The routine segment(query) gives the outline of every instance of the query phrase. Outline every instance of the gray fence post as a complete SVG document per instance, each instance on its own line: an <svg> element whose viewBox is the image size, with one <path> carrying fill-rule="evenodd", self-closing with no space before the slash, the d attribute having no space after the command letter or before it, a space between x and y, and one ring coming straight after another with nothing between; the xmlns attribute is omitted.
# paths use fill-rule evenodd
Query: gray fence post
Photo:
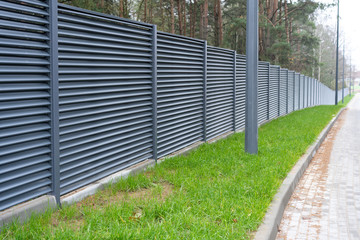
<svg viewBox="0 0 360 240"><path fill-rule="evenodd" d="M303 110L305 107L305 91L306 93L305 85L306 79L305 81L306 77L304 75L303 77Z"/></svg>
<svg viewBox="0 0 360 240"><path fill-rule="evenodd" d="M203 134L204 142L208 141L207 140L207 41L204 41L203 63Z"/></svg>
<svg viewBox="0 0 360 240"><path fill-rule="evenodd" d="M301 76L299 72L299 76L298 81L299 79L298 83L299 87L298 102L298 110L302 109L301 108L301 104L300 106L301 102L301 95L300 97L301 91Z"/></svg>
<svg viewBox="0 0 360 240"><path fill-rule="evenodd" d="M52 170L52 194L55 196L56 202L60 207L60 176L59 139L59 92L58 69L58 5L57 0L50 0L49 3L49 19L50 43L49 41L50 49L50 68L51 108L51 148Z"/></svg>
<svg viewBox="0 0 360 240"><path fill-rule="evenodd" d="M235 133L236 129L236 86L237 88L236 79L237 78L236 71L236 63L237 59L236 55L236 51L234 51L233 60L234 61L233 68L234 68L233 71L234 82L233 83L233 98L234 100L233 113L234 117L233 115L233 130Z"/></svg>
<svg viewBox="0 0 360 240"><path fill-rule="evenodd" d="M306 107L309 107L309 94L310 90L309 92L310 83L309 85L310 80L308 76L307 78L307 92L306 96L307 94L306 103Z"/></svg>
<svg viewBox="0 0 360 240"><path fill-rule="evenodd" d="M286 114L288 114L288 107L289 103L288 105L289 97L289 71L287 68L286 73L287 73L286 82Z"/></svg>
<svg viewBox="0 0 360 240"><path fill-rule="evenodd" d="M267 97L268 95L267 101L268 105L267 103L267 120L270 120L270 63L268 63L268 87L267 91L268 89L268 93Z"/></svg>
<svg viewBox="0 0 360 240"><path fill-rule="evenodd" d="M278 66L279 71L278 78L278 116L280 116L280 84L281 72L281 68L282 67Z"/></svg>
<svg viewBox="0 0 360 240"><path fill-rule="evenodd" d="M313 81L313 105L317 104L316 103L316 100L315 102L316 98L316 82L314 78Z"/></svg>
<svg viewBox="0 0 360 240"><path fill-rule="evenodd" d="M296 72L294 70L293 75L293 111L295 111L295 84L296 80L295 82L296 75Z"/></svg>
<svg viewBox="0 0 360 240"><path fill-rule="evenodd" d="M153 100L152 104L153 108L152 110L153 120L153 127L152 131L153 135L153 159L157 162L158 155L157 152L157 123L157 26L153 24L152 35L152 95Z"/></svg>

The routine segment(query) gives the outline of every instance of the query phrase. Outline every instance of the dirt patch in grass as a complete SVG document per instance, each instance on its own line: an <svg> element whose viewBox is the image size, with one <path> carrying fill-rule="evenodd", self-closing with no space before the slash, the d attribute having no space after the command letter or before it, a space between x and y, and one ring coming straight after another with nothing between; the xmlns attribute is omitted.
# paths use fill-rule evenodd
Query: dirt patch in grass
<svg viewBox="0 0 360 240"><path fill-rule="evenodd" d="M108 205L120 203L124 202L137 201L147 201L156 199L157 200L163 202L173 193L174 187L171 183L165 182L155 183L150 188L142 188L138 190L129 192L119 191L114 193L109 188L95 195L90 196L76 204L77 212L74 216L70 217L62 217L59 211L54 213L51 218L51 225L56 228L61 227L62 223L67 223L65 224L75 231L79 231L85 222L83 215L80 210L84 207L90 207L94 209L98 209L107 207ZM135 209L133 215L134 221L141 217L141 209Z"/></svg>
<svg viewBox="0 0 360 240"><path fill-rule="evenodd" d="M114 193L111 189L107 189L101 192L101 194L97 194L89 197L77 203L77 207L88 206L95 208L101 208L107 205L119 203L124 202L135 201L139 200L140 201L147 201L155 199L159 201L165 201L168 196L172 194L174 188L173 185L167 182L159 182L148 188L142 188L138 190L134 191L124 192L126 191L118 191Z"/></svg>
<svg viewBox="0 0 360 240"><path fill-rule="evenodd" d="M66 223L66 225L75 231L79 231L84 224L84 220L82 215L79 211L79 214L70 218L64 217L66 218L61 218L60 213L58 212L56 212L52 215L51 220L51 225L56 228L57 227L62 224L60 223Z"/></svg>

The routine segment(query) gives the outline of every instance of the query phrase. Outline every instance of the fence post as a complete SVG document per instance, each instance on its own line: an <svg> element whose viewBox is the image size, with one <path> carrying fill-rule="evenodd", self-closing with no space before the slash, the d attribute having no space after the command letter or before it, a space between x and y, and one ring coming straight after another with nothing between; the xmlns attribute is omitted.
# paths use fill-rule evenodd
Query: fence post
<svg viewBox="0 0 360 240"><path fill-rule="evenodd" d="M293 111L295 111L295 84L296 80L295 82L296 74L294 70L293 75Z"/></svg>
<svg viewBox="0 0 360 240"><path fill-rule="evenodd" d="M289 71L287 68L286 73L287 77L286 78L286 114L288 114L288 106L289 104L288 105L289 97L289 90L288 92L289 88L288 90L289 86Z"/></svg>
<svg viewBox="0 0 360 240"><path fill-rule="evenodd" d="M318 83L316 79L315 82L315 95L316 95L315 99L315 103L313 104L317 105L317 102L318 98L317 100L318 96Z"/></svg>
<svg viewBox="0 0 360 240"><path fill-rule="evenodd" d="M203 134L204 142L208 141L207 140L207 42L205 39L204 43L203 60Z"/></svg>
<svg viewBox="0 0 360 240"><path fill-rule="evenodd" d="M233 80L233 97L234 101L233 112L233 130L235 133L236 129L236 89L237 85L236 80L237 77L236 72L236 66L237 62L236 51L234 51L233 60L234 61L233 66L233 75L234 79Z"/></svg>
<svg viewBox="0 0 360 240"><path fill-rule="evenodd" d="M281 79L280 81L281 77L281 68L282 67L278 66L279 71L278 78L278 116L280 116L280 83Z"/></svg>
<svg viewBox="0 0 360 240"><path fill-rule="evenodd" d="M310 95L309 100L309 106L312 106L312 96L313 98L312 93L312 78L309 78L309 84L310 82L309 87L309 97Z"/></svg>
<svg viewBox="0 0 360 240"><path fill-rule="evenodd" d="M152 95L153 100L152 104L153 108L152 110L153 120L153 127L152 131L153 135L153 159L157 162L158 155L157 150L157 127L158 129L157 122L157 26L153 24L152 35L152 89L153 97Z"/></svg>
<svg viewBox="0 0 360 240"><path fill-rule="evenodd" d="M312 106L313 92L313 78L309 78L310 83L309 90L310 94L308 95L310 96L309 101L309 106Z"/></svg>
<svg viewBox="0 0 360 240"><path fill-rule="evenodd" d="M298 83L299 87L298 102L298 110L302 109L301 108L301 104L300 106L301 102L301 95L300 97L301 91L301 76L299 72L298 75L298 81L299 79Z"/></svg>
<svg viewBox="0 0 360 240"><path fill-rule="evenodd" d="M313 105L316 105L316 82L314 78L313 80L313 97L314 95L313 100Z"/></svg>
<svg viewBox="0 0 360 240"><path fill-rule="evenodd" d="M309 88L309 84L310 86L309 81L310 83L309 77L305 77L307 78L307 95L306 93L307 97L306 102L306 107L309 107L309 91L310 93Z"/></svg>
<svg viewBox="0 0 360 240"><path fill-rule="evenodd" d="M267 120L270 120L270 63L268 63L268 87L267 91L268 90L267 95L268 99L267 97Z"/></svg>
<svg viewBox="0 0 360 240"><path fill-rule="evenodd" d="M305 107L305 91L306 93L305 89L306 91L305 87L305 84L306 80L305 82L306 77L304 75L303 78L303 110Z"/></svg>
<svg viewBox="0 0 360 240"><path fill-rule="evenodd" d="M50 33L49 35L50 39L49 43L50 51L49 50L50 56L50 80L51 98L50 96L51 104L51 150L52 172L52 193L56 199L56 203L60 206L60 176L59 141L59 91L58 68L58 5L57 0L49 0L49 29Z"/></svg>
<svg viewBox="0 0 360 240"><path fill-rule="evenodd" d="M311 91L310 96L310 106L313 106L313 100L314 96L313 91L314 86L313 85L313 78L311 78L310 81L311 81L310 88L310 93Z"/></svg>

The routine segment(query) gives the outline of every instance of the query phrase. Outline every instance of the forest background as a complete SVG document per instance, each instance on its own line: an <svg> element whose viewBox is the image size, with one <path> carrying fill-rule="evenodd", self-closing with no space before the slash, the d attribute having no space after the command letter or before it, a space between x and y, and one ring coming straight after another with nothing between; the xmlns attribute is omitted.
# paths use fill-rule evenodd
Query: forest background
<svg viewBox="0 0 360 240"><path fill-rule="evenodd" d="M317 17L322 12L334 7L334 4L325 4L315 0L259 0L259 58L264 61L268 61L272 64L287 68L318 79L334 90L335 84L336 28L322 23ZM158 25L158 30L200 39L207 40L209 45L235 50L240 54L246 54L246 0L59 0L59 2L95 11ZM340 51L339 73L343 72L342 63L345 60L345 73L350 67L349 62Z"/></svg>

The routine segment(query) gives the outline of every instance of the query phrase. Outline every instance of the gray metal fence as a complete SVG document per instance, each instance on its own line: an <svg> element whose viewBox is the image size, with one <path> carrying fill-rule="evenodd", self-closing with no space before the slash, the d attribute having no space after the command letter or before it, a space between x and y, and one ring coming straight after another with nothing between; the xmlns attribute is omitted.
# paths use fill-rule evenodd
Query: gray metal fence
<svg viewBox="0 0 360 240"><path fill-rule="evenodd" d="M45 194L54 194L58 202L61 196L111 174L147 159L157 159L200 141L207 141L226 133L243 129L245 124L245 89L246 67L245 56L238 54L234 51L210 46L205 41L156 31L156 26L115 17L60 4L55 1L26 0L12 1L0 1L0 63L0 211ZM260 123L305 107L321 104L333 104L334 92L316 80L265 62L259 62L258 107Z"/></svg>

